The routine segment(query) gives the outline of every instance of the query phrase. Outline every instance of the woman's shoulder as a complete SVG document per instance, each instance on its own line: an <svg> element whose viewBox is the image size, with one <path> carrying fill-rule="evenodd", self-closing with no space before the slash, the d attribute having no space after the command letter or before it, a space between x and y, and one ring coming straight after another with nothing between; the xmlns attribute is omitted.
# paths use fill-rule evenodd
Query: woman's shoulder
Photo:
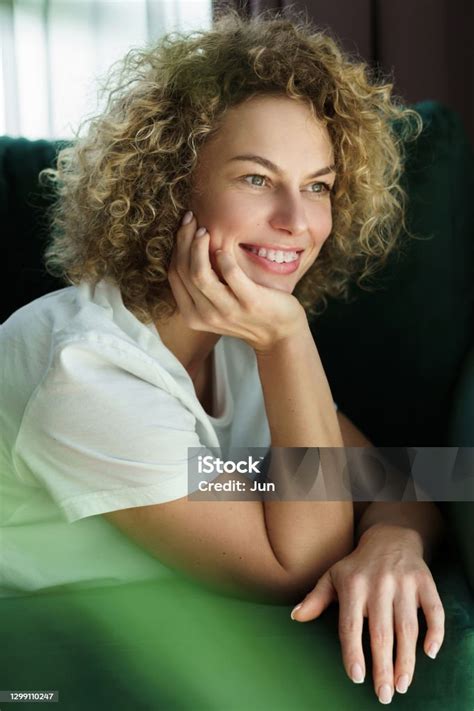
<svg viewBox="0 0 474 711"><path fill-rule="evenodd" d="M98 299L87 285L78 287L68 287L42 296L16 311L0 328L0 346L2 353L2 375L0 379L0 394L9 402L14 401L17 417L21 418L23 410L34 393L50 389L54 403L54 394L96 382L108 383L112 389L116 384L118 392L135 378L171 392L175 385L175 378L162 347L149 329L132 317L132 328L114 302L99 294Z"/></svg>

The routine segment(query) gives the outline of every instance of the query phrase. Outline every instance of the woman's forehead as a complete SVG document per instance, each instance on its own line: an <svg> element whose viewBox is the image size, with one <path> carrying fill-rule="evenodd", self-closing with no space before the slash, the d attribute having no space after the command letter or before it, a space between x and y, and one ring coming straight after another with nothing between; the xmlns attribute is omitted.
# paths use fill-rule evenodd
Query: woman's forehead
<svg viewBox="0 0 474 711"><path fill-rule="evenodd" d="M324 124L316 119L306 101L293 99L282 95L271 96L258 95L229 108L223 118L222 129L237 129L244 124L255 123L256 127L261 126L265 132L265 124L306 126L309 131L314 130L318 131L324 128Z"/></svg>
<svg viewBox="0 0 474 711"><path fill-rule="evenodd" d="M330 165L333 161L332 143L326 127L314 118L305 103L284 97L257 97L231 108L225 114L218 130L210 141L201 148L201 161L223 164L237 159L238 155L258 155L268 159L269 163L278 163L272 158L279 156L305 157L305 161L320 163L326 161L325 165ZM272 170L272 166L268 164L267 168Z"/></svg>

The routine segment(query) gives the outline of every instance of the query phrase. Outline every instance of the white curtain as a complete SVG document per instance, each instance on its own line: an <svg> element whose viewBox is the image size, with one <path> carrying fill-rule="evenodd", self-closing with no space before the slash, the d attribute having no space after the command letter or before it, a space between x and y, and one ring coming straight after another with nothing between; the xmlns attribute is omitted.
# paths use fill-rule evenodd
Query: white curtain
<svg viewBox="0 0 474 711"><path fill-rule="evenodd" d="M156 39L166 32L177 30L189 31L210 28L212 24L211 0L0 0L0 134L48 139L71 138L81 120L98 109L96 80L104 75L114 61L122 57L131 47L140 46Z"/></svg>

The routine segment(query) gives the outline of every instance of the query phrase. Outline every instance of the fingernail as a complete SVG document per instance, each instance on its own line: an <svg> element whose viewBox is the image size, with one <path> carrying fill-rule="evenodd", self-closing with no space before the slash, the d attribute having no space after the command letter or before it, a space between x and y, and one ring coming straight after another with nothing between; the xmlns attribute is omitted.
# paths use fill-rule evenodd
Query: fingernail
<svg viewBox="0 0 474 711"><path fill-rule="evenodd" d="M291 619L294 620L294 613L299 610L302 606L302 603L301 603L294 607L290 615Z"/></svg>
<svg viewBox="0 0 474 711"><path fill-rule="evenodd" d="M356 663L352 665L351 670L351 678L354 683L363 683L364 680L364 676L363 671L361 667L358 663Z"/></svg>
<svg viewBox="0 0 474 711"><path fill-rule="evenodd" d="M203 236L206 232L207 231L205 227L201 227L196 231L195 236L198 237Z"/></svg>
<svg viewBox="0 0 474 711"><path fill-rule="evenodd" d="M434 643L430 645L428 652L428 656L433 659L435 659L438 652L438 645L435 643Z"/></svg>
<svg viewBox="0 0 474 711"><path fill-rule="evenodd" d="M193 212L191 211L187 211L184 216L182 222L183 225L189 224L191 221L193 217Z"/></svg>
<svg viewBox="0 0 474 711"><path fill-rule="evenodd" d="M380 703L385 704L389 704L392 699L392 692L391 688L389 684L383 684L379 689L378 695L378 699Z"/></svg>
<svg viewBox="0 0 474 711"><path fill-rule="evenodd" d="M405 674L401 676L400 676L397 683L396 688L397 692L400 693L406 693L406 692L408 688L409 680L409 676Z"/></svg>

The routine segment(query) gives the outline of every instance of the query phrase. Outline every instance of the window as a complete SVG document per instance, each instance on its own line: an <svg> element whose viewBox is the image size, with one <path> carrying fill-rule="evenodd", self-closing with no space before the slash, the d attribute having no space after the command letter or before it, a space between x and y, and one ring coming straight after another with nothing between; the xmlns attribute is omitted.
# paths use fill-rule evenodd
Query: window
<svg viewBox="0 0 474 711"><path fill-rule="evenodd" d="M133 47L142 46L157 39L165 33L176 30L187 31L210 28L212 24L211 0L0 0L0 134L30 138L61 139L71 138L82 120L100 109L97 103L97 80L104 76L112 64Z"/></svg>

